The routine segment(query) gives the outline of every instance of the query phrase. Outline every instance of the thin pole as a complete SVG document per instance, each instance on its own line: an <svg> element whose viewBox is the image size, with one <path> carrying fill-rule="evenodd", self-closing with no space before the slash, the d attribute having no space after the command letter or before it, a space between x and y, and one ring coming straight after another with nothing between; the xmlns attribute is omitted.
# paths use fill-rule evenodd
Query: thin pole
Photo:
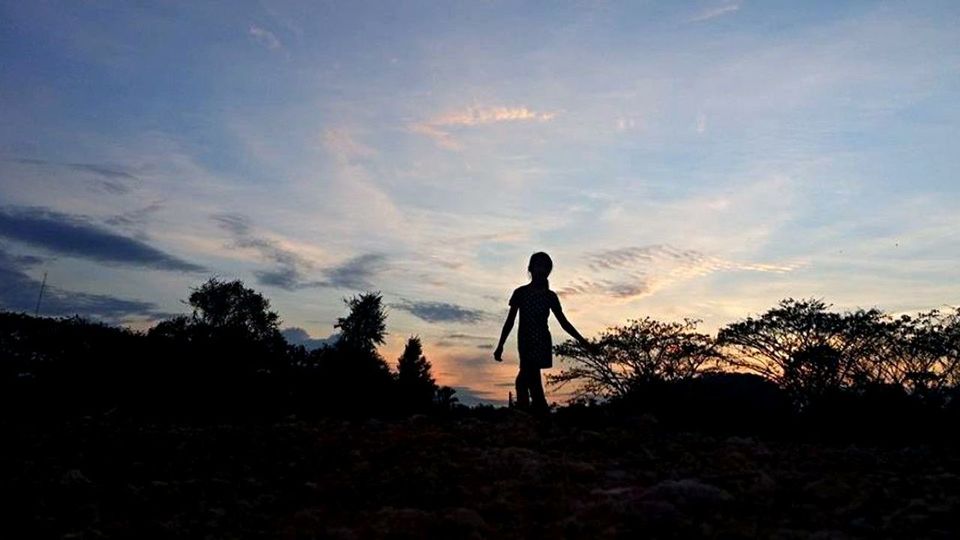
<svg viewBox="0 0 960 540"><path fill-rule="evenodd" d="M39 293L37 302L35 310L35 317L38 316L42 298L47 278L47 272L45 272L43 278Z"/></svg>

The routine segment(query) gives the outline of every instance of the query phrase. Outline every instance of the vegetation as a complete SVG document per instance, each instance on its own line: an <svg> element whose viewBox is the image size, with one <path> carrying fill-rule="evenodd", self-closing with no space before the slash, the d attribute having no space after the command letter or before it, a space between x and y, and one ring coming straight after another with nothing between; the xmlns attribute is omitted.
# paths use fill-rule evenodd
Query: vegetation
<svg viewBox="0 0 960 540"><path fill-rule="evenodd" d="M458 406L454 389L437 387L419 337L410 337L393 370L378 351L388 331L381 294L370 291L345 299L346 314L335 323L341 337L332 344L313 350L287 343L280 332L280 320L265 297L238 281L211 279L189 293L190 315L171 318L142 333L73 318L48 319L10 313L0 314L0 382L5 410L25 410L40 414L84 414L107 411L180 418L275 417L286 415L362 417L450 411ZM556 353L565 360L559 373L547 376L549 385L570 387L578 403L601 403L701 425L757 429L759 425L789 424L798 419L809 424L877 426L892 418L919 427L960 410L960 310L894 317L875 309L836 313L824 301L787 299L764 313L727 325L714 337L698 330L698 321L662 322L646 317L606 331L587 344L570 341L556 346Z"/></svg>
<svg viewBox="0 0 960 540"><path fill-rule="evenodd" d="M555 349L566 360L564 369L547 380L556 387L574 383L576 396L581 402L608 400L619 407L655 413L659 417L700 427L751 429L794 429L799 424L817 430L851 434L866 432L900 437L905 433L941 433L946 416L955 420L960 405L960 310L950 312L932 311L913 316L892 317L877 309L836 312L822 301L786 299L763 314L726 325L715 338L696 331L697 322L666 323L645 319L610 329L586 346L568 340Z"/></svg>
<svg viewBox="0 0 960 540"><path fill-rule="evenodd" d="M239 282L213 279L189 294L190 315L167 320L142 333L73 318L52 319L0 312L0 432L6 436L0 456L0 487L9 517L1 529L11 537L111 538L168 537L307 538L651 538L956 537L960 467L953 438L960 411L957 391L960 312L933 312L895 318L876 310L837 313L818 300L787 300L765 313L725 326L716 337L699 331L697 321L665 323L646 318L606 331L585 347L571 342L556 347L565 367L549 381L574 388L577 398L547 420L505 409L459 406L453 388L437 386L419 337L410 337L393 370L377 350L387 332L381 295L367 292L346 299L338 341L313 351L285 342L268 300Z"/></svg>
<svg viewBox="0 0 960 540"><path fill-rule="evenodd" d="M653 381L674 381L688 379L701 373L709 366L713 366L720 357L713 339L709 336L696 332L697 321L688 320L679 323L665 323L647 318L630 321L626 326L609 329L588 346L571 340L557 346L556 353L574 362L556 375L550 376L548 380L559 387L571 382L579 383L575 389L575 396L599 398L622 397Z"/></svg>
<svg viewBox="0 0 960 540"><path fill-rule="evenodd" d="M423 354L422 344L419 337L413 336L408 339L397 366L397 384L399 403L406 412L426 412L437 403L439 399L437 385L431 373L431 366Z"/></svg>
<svg viewBox="0 0 960 540"><path fill-rule="evenodd" d="M449 410L456 402L454 389L436 387L419 339L411 340L395 374L377 350L386 336L386 316L379 293L364 293L344 300L349 313L336 322L342 336L335 344L311 351L287 343L279 331L280 320L267 299L238 281L211 279L192 291L187 302L193 314L162 321L144 334L75 318L63 319L36 318L14 313L0 313L0 381L5 411L15 410L41 414L84 414L107 411L185 418L275 416L286 414L364 416L402 412L427 412L434 409ZM394 407L398 398L405 406Z"/></svg>

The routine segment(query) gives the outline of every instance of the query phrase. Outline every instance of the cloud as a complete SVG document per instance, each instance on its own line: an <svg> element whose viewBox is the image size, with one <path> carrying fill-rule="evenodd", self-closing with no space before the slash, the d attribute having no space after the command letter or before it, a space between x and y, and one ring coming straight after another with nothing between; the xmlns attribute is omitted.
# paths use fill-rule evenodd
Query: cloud
<svg viewBox="0 0 960 540"><path fill-rule="evenodd" d="M622 299L631 299L652 294L674 282L690 279L722 271L748 271L774 273L786 273L798 268L798 264L762 264L730 261L694 250L685 250L666 245L639 246L600 251L587 255L586 260L591 273L589 278L579 277L558 291L559 295L568 296L583 294L593 294Z"/></svg>
<svg viewBox="0 0 960 540"><path fill-rule="evenodd" d="M424 321L432 323L450 322L470 324L480 322L489 316L485 311L468 308L453 304L442 302L414 301L404 299L403 301L391 304L390 307L408 312Z"/></svg>
<svg viewBox="0 0 960 540"><path fill-rule="evenodd" d="M343 130L335 129L326 129L323 134L323 145L329 151L339 160L344 163L349 163L360 159L374 157L377 153L374 149L364 144L359 142L349 133Z"/></svg>
<svg viewBox="0 0 960 540"><path fill-rule="evenodd" d="M458 150L462 148L461 144L455 140L449 132L442 130L435 126L427 124L415 124L410 126L410 130L414 133L424 135L433 140L440 147L450 150Z"/></svg>
<svg viewBox="0 0 960 540"><path fill-rule="evenodd" d="M63 165L71 169L82 172L86 172L98 175L106 178L110 178L132 180L139 180L137 177L123 170L97 164L81 163L65 163Z"/></svg>
<svg viewBox="0 0 960 540"><path fill-rule="evenodd" d="M106 224L133 232L135 237L143 240L146 236L143 229L148 222L151 216L164 208L164 204L158 201L143 207L114 215L104 220Z"/></svg>
<svg viewBox="0 0 960 540"><path fill-rule="evenodd" d="M326 338L312 338L305 329L297 327L289 327L282 330L281 333L288 343L304 346L306 349L311 350L334 344L339 341L340 333L335 333Z"/></svg>
<svg viewBox="0 0 960 540"><path fill-rule="evenodd" d="M491 397L494 393L488 392L465 386L453 386L452 388L456 391L454 395L462 405L473 406L483 404L505 405L508 399Z"/></svg>
<svg viewBox="0 0 960 540"><path fill-rule="evenodd" d="M454 340L471 341L485 341L490 339L490 336L473 335L469 334L459 333L453 333L442 336L446 339Z"/></svg>
<svg viewBox="0 0 960 540"><path fill-rule="evenodd" d="M131 188L126 182L133 181L139 182L141 178L117 166L92 163L62 162L23 158L8 160L16 163L41 167L55 167L90 174L97 177L96 185L105 191L115 194L124 194L129 192Z"/></svg>
<svg viewBox="0 0 960 540"><path fill-rule="evenodd" d="M187 272L204 271L202 267L188 262L157 249L141 241L114 233L93 224L85 216L69 215L38 207L7 207L0 210L0 236L16 241L42 248L54 253L88 259L102 263Z"/></svg>
<svg viewBox="0 0 960 540"><path fill-rule="evenodd" d="M342 288L356 290L373 289L372 279L385 268L385 255L373 253L356 256L336 265L322 269L316 269L314 263L295 252L285 247L278 241L255 234L248 218L238 214L219 214L211 218L234 238L230 247L253 249L261 258L273 264L273 268L266 270L258 270L253 273L260 284L279 288L290 291L306 288L319 287ZM322 279L309 279L311 273L322 274Z"/></svg>
<svg viewBox="0 0 960 540"><path fill-rule="evenodd" d="M283 46L279 39L271 32L255 25L251 25L248 31L249 35L253 37L259 44L272 51L278 50L283 48Z"/></svg>
<svg viewBox="0 0 960 540"><path fill-rule="evenodd" d="M472 126L503 122L528 121L549 121L555 117L556 113L535 112L525 107L469 107L465 110L444 114L433 119L427 124L438 126Z"/></svg>
<svg viewBox="0 0 960 540"><path fill-rule="evenodd" d="M489 349L493 348L492 342L496 339L496 336L488 335L485 336L460 333L450 333L440 337L434 344L440 347L459 347L466 345L482 349Z"/></svg>
<svg viewBox="0 0 960 540"><path fill-rule="evenodd" d="M277 241L254 234L250 220L245 216L237 214L219 214L211 217L222 229L230 234L233 242L227 247L250 249L256 251L261 258L273 264L275 268L255 271L254 274L260 284L280 288L286 290L292 290L319 285L318 282L308 280L305 274L312 269L312 263L293 251L284 247Z"/></svg>
<svg viewBox="0 0 960 540"><path fill-rule="evenodd" d="M386 257L381 254L364 254L350 259L338 265L325 270L326 286L359 290L373 288L372 279L385 268Z"/></svg>
<svg viewBox="0 0 960 540"><path fill-rule="evenodd" d="M107 295L80 293L59 288L48 283L40 305L40 314L47 316L66 316L79 315L101 319L113 322L131 318L144 318L156 320L169 316L169 314L158 312L155 303L119 298ZM38 257L13 255L0 247L0 307L11 311L33 313L36 308L41 285L41 281L31 277L26 273L29 268L41 262Z"/></svg>
<svg viewBox="0 0 960 540"><path fill-rule="evenodd" d="M712 19L733 13L739 10L741 6L741 2L731 2L705 9L687 20L690 22L700 22Z"/></svg>
<svg viewBox="0 0 960 540"><path fill-rule="evenodd" d="M629 131L635 129L637 125L636 119L632 117L627 117L626 116L617 118L616 123L616 130L620 132Z"/></svg>
<svg viewBox="0 0 960 540"><path fill-rule="evenodd" d="M441 147L454 150L459 149L460 145L449 131L450 128L472 127L505 122L546 122L555 118L556 112L537 112L524 106L518 107L506 107L502 106L488 107L479 107L473 106L460 111L454 111L443 114L423 122L414 124L409 127L411 131L431 138Z"/></svg>

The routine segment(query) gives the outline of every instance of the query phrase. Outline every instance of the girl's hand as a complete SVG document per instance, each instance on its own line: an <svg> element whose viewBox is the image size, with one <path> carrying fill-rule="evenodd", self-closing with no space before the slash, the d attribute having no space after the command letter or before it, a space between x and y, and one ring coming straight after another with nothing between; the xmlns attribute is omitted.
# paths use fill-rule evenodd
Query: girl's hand
<svg viewBox="0 0 960 540"><path fill-rule="evenodd" d="M494 358L497 362L502 362L503 345L498 345L493 354Z"/></svg>

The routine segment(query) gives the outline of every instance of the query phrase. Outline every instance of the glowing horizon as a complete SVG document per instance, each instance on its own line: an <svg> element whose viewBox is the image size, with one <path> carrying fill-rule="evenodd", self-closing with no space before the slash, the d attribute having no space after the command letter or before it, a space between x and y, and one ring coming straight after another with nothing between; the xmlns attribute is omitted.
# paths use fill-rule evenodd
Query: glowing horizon
<svg viewBox="0 0 960 540"><path fill-rule="evenodd" d="M704 332L768 308L785 297L819 297L843 309L876 306L895 314L960 303L960 181L960 158L954 150L960 99L960 5L948 2L757 2L556 3L548 11L520 3L248 2L219 6L1 2L0 129L0 307L31 312L45 271L52 287L46 315L77 313L139 327L185 309L179 301L210 275L240 279L269 298L287 326L325 339L344 310L341 297L380 289L390 310L385 358L394 363L408 335L420 335L439 382L461 388L462 396L504 400L516 371L515 340L508 343L507 363L495 364L491 355L512 289L526 282L525 262L534 251L548 251L556 263L551 280L571 321L587 336L631 318L702 319ZM551 322L555 343L566 338Z"/></svg>

